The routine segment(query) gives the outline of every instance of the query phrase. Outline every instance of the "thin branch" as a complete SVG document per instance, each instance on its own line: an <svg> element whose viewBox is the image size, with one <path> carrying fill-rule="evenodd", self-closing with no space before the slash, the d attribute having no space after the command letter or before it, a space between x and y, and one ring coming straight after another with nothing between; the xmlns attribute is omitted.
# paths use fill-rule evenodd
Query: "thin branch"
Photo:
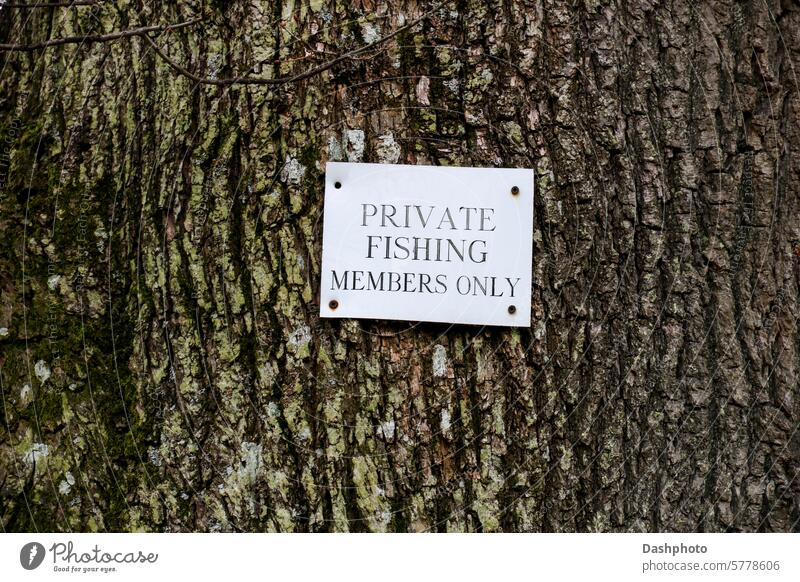
<svg viewBox="0 0 800 582"><path fill-rule="evenodd" d="M104 42L137 36L146 36L148 33L155 32L159 33L191 26L201 21L199 18L172 25L161 25L144 27L116 32L100 35L85 35L51 39L43 42L28 45L8 44L0 44L0 51L12 51L29 52L55 46L70 44L79 44Z"/></svg>
<svg viewBox="0 0 800 582"><path fill-rule="evenodd" d="M439 3L419 17L398 28L374 42L349 51L304 72L284 77L274 78L255 78L243 76L223 79L215 79L196 75L170 57L154 42L149 33L160 33L190 26L201 21L200 18L176 24L144 27L101 35L86 35L52 39L39 43L29 45L7 44L0 44L0 51L11 51L28 52L68 44L98 43L139 36L143 37L167 64L179 73L198 83L219 86L227 86L236 84L255 85L279 85L297 82L317 75L347 60L351 60L384 44L401 33L412 28L424 20L439 7Z"/></svg>
<svg viewBox="0 0 800 582"><path fill-rule="evenodd" d="M181 74L198 83L219 86L227 86L236 84L253 85L279 85L297 82L319 74L344 61L352 59L377 47L387 42L401 33L413 27L421 22L437 9L437 5L414 20L396 29L387 35L373 42L342 54L337 57L301 73L284 77L274 78L256 78L241 76L223 79L215 79L196 75L167 55L163 51L148 35L143 36L159 56L174 69Z"/></svg>
<svg viewBox="0 0 800 582"><path fill-rule="evenodd" d="M71 2L29 3L0 4L0 8L42 8L61 7L84 6L90 6L98 3L94 0L75 0Z"/></svg>

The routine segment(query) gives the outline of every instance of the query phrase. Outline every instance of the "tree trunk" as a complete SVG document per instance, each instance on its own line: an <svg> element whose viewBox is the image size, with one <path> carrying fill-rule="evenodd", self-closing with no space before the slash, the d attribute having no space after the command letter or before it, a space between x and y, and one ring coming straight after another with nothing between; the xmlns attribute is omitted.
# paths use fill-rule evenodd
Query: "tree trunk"
<svg viewBox="0 0 800 582"><path fill-rule="evenodd" d="M26 51L4 50L0 90L0 220L2 225L0 345L3 426L0 430L0 522L5 531L793 531L800 529L800 303L800 135L798 89L800 10L787 2L568 2L526 0L425 2L221 1L206 3L125 3L49 8L0 8L0 40L15 45L201 19L200 23L150 36L175 64L218 84L197 82L160 57L142 35ZM521 330L357 320L321 320L318 315L324 172L327 160L535 168L533 326ZM220 82L240 75L272 80L305 72L348 50L375 45L304 79L271 85ZM381 39L429 12L418 24Z"/></svg>

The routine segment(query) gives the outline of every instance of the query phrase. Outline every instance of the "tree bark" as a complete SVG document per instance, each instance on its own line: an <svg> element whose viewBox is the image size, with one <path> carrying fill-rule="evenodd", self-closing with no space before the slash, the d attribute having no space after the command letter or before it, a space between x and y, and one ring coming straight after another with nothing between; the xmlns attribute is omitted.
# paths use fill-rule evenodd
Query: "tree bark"
<svg viewBox="0 0 800 582"><path fill-rule="evenodd" d="M3 423L0 433L0 522L5 531L792 531L800 530L800 304L800 135L798 91L800 9L790 2L503 1L220 1L215 2L123 3L38 9L0 8L0 41L21 44L203 19L199 24L150 36L167 57L202 79L292 77L364 45L376 45L305 79L275 85L201 84L176 70L142 36L3 53L0 81L0 293L0 377ZM533 326L520 330L373 321L321 320L318 315L324 172L327 160L535 168ZM377 40L430 11L423 20L384 43Z"/></svg>

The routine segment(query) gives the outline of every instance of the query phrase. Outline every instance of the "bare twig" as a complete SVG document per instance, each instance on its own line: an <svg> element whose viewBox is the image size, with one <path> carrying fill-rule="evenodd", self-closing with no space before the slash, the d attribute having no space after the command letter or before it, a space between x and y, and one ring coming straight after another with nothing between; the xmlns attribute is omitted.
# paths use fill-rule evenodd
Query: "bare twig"
<svg viewBox="0 0 800 582"><path fill-rule="evenodd" d="M374 42L349 51L304 72L284 77L272 78L257 78L242 76L223 79L215 79L196 75L170 57L148 36L143 36L159 56L174 69L181 74L198 83L220 86L227 86L236 84L255 85L279 85L297 82L312 77L325 71L344 61L352 59L377 47L387 42L401 33L417 25L429 16L437 8L435 7L413 20Z"/></svg>
<svg viewBox="0 0 800 582"><path fill-rule="evenodd" d="M66 2L34 3L24 3L0 4L0 8L42 8L61 7L84 6L90 6L98 3L94 0L76 0L71 2L67 1Z"/></svg>
<svg viewBox="0 0 800 582"><path fill-rule="evenodd" d="M297 82L317 75L345 61L354 59L384 44L401 33L412 28L427 18L440 5L438 4L417 18L396 29L390 33L371 43L349 51L306 71L285 77L267 78L240 76L222 79L215 79L196 75L170 57L154 42L148 33L160 33L190 26L201 21L200 18L176 24L144 27L100 35L86 35L52 39L39 43L27 45L13 44L0 44L0 51L13 51L28 52L68 44L98 43L139 36L143 37L167 64L179 73L198 83L219 86L227 86L236 84L253 85L279 85Z"/></svg>
<svg viewBox="0 0 800 582"><path fill-rule="evenodd" d="M55 46L70 44L77 44L105 42L125 38L137 36L145 36L149 33L155 32L159 33L186 27L193 25L201 21L201 19L195 19L172 25L160 25L144 27L99 35L94 34L51 39L43 42L28 45L10 44L0 44L0 51L12 51L29 52Z"/></svg>

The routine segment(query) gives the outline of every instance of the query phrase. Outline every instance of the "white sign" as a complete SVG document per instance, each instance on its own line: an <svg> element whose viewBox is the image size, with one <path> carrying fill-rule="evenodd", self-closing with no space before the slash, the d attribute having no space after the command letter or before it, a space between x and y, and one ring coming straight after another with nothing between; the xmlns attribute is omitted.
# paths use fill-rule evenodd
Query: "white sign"
<svg viewBox="0 0 800 582"><path fill-rule="evenodd" d="M530 327L534 178L531 169L506 169L366 164L328 162L326 173L320 316L334 318L362 318L523 327Z"/></svg>

